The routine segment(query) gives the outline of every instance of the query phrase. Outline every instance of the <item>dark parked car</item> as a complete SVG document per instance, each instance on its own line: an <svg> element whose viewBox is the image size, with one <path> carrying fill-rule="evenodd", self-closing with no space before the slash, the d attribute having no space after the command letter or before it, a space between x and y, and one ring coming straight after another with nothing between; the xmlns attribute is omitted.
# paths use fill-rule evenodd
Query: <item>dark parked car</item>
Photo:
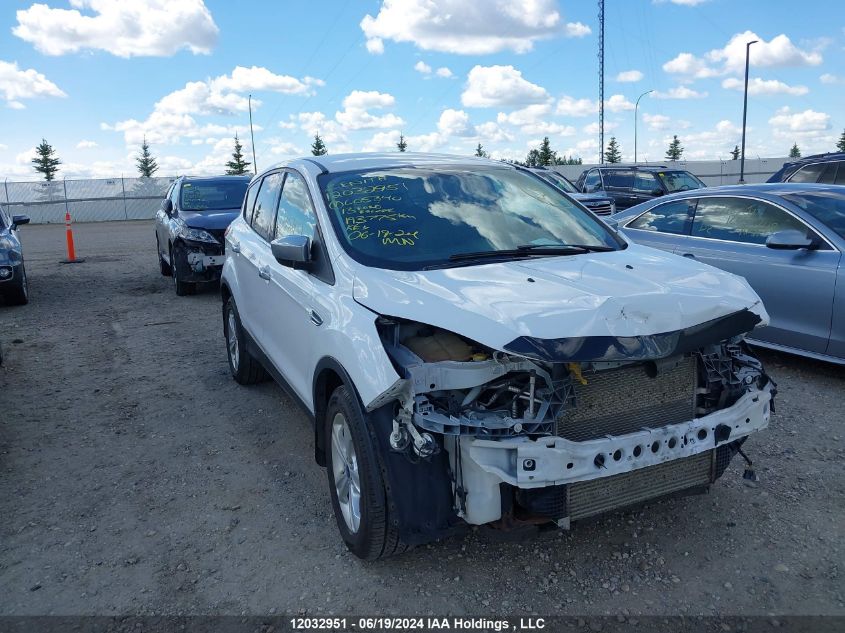
<svg viewBox="0 0 845 633"><path fill-rule="evenodd" d="M782 182L832 184L845 185L845 152L821 154L805 157L795 161L785 163L781 169L768 179L768 183Z"/></svg>
<svg viewBox="0 0 845 633"><path fill-rule="evenodd" d="M845 272L842 254L845 250L845 187L826 185L781 183L726 186L676 194L643 204L616 215L609 221L635 242L694 259L745 277L761 298L770 316L770 326L755 329L747 339L760 345L824 360L845 364Z"/></svg>
<svg viewBox="0 0 845 633"><path fill-rule="evenodd" d="M21 243L19 239L17 228L21 225L29 223L29 217L22 215L10 216L4 207L0 206L0 295L8 305L22 305L28 303L28 287Z"/></svg>
<svg viewBox="0 0 845 633"><path fill-rule="evenodd" d="M541 168L531 168L532 171L551 184L559 188L586 207L596 215L609 216L616 212L616 207L613 199L602 191L586 194L581 192L565 177L557 171Z"/></svg>
<svg viewBox="0 0 845 633"><path fill-rule="evenodd" d="M690 172L663 166L602 166L589 169L582 173L575 185L584 193L591 193L601 191L613 198L617 209L621 210L670 193L706 187L704 183Z"/></svg>
<svg viewBox="0 0 845 633"><path fill-rule="evenodd" d="M224 258L224 233L231 222L240 212L246 190L250 180L250 176L218 176L214 177L180 177L171 186L156 215L156 237L158 257L162 275L173 277L176 294L180 296L194 293L197 282L213 282L219 280Z"/></svg>

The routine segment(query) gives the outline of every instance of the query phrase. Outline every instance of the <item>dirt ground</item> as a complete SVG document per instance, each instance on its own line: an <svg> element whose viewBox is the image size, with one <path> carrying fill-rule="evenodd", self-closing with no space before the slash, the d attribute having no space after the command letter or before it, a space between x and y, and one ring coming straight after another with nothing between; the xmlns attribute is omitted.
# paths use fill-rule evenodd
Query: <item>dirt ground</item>
<svg viewBox="0 0 845 633"><path fill-rule="evenodd" d="M177 299L168 278L159 276L150 221L76 225L77 252L86 263L63 266L63 226L23 227L32 303L24 307L0 307L0 337L5 353L0 388L0 614L472 614L845 614L845 369L782 354L760 353L780 390L771 427L745 444L761 481L744 482L738 458L708 495L673 499L576 525L574 529L506 543L478 531L379 563L364 564L345 551L332 516L325 472L314 463L310 422L273 383L241 388L228 376L217 288Z"/></svg>

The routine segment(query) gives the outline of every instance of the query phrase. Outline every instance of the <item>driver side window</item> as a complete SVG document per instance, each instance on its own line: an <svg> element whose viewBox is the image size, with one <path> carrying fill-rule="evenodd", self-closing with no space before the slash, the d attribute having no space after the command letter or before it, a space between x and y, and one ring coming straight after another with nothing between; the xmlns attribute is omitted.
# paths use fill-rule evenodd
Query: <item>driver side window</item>
<svg viewBox="0 0 845 633"><path fill-rule="evenodd" d="M602 189L602 184L600 176L598 170L591 170L587 175L584 181L584 193L591 193Z"/></svg>

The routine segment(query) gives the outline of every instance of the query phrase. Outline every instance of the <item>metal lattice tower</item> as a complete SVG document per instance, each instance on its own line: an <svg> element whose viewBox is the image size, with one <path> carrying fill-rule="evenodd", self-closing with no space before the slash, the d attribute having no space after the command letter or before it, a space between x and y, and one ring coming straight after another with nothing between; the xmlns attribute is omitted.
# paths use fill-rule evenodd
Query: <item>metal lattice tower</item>
<svg viewBox="0 0 845 633"><path fill-rule="evenodd" d="M604 15L604 0L598 0L599 12L598 16L599 24L599 34L598 41L599 49L598 53L599 69L599 163L603 165L604 161L604 28L605 24Z"/></svg>

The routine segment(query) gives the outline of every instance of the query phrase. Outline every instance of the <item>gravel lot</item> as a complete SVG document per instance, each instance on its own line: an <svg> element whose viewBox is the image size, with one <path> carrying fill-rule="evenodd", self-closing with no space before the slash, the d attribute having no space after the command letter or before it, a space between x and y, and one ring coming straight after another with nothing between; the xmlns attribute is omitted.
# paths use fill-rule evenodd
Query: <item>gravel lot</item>
<svg viewBox="0 0 845 633"><path fill-rule="evenodd" d="M347 553L336 532L324 471L313 463L312 431L307 419L273 383L241 388L228 377L216 287L192 297L176 298L169 279L158 274L151 222L77 224L74 235L83 264L62 266L64 226L24 226L23 231L32 297L28 307L0 307L0 336L5 352L0 387L0 614L445 614L845 614L845 460L845 368L768 352L760 354L780 388L773 425L746 444L761 481L744 482L739 458L708 495L666 500L633 512L615 514L535 538L500 543L482 532L417 549L396 559L366 565Z"/></svg>

